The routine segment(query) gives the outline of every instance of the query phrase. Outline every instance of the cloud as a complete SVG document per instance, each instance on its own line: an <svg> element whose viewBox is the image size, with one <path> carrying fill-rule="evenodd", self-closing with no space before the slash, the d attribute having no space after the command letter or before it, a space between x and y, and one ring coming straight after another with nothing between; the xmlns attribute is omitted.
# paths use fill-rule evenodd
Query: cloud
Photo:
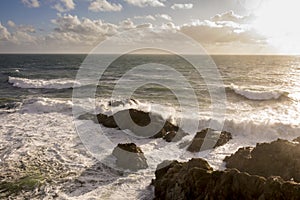
<svg viewBox="0 0 300 200"><path fill-rule="evenodd" d="M171 7L171 9L175 10L182 9L192 9L193 8L193 4L189 3L187 4L173 4Z"/></svg>
<svg viewBox="0 0 300 200"><path fill-rule="evenodd" d="M252 21L256 18L252 15L246 16L241 16L236 14L232 11L230 11L220 14L218 14L211 18L211 21L217 22L224 21L229 21L239 23L247 23Z"/></svg>
<svg viewBox="0 0 300 200"><path fill-rule="evenodd" d="M146 23L138 25L137 24L136 28L153 28L153 25L150 23Z"/></svg>
<svg viewBox="0 0 300 200"><path fill-rule="evenodd" d="M8 26L12 28L16 26L16 25L13 21L9 20L7 23Z"/></svg>
<svg viewBox="0 0 300 200"><path fill-rule="evenodd" d="M156 20L154 16L150 15L145 15L143 16L134 16L134 19L138 19L151 20L155 21Z"/></svg>
<svg viewBox="0 0 300 200"><path fill-rule="evenodd" d="M260 44L266 42L266 38L256 32L254 28L249 23L250 16L238 16L231 11L224 14L214 16L211 20L205 20L203 21L197 20L189 24L184 24L186 25L181 26L180 31L190 36L201 43L205 44L236 43L236 42L250 44Z"/></svg>
<svg viewBox="0 0 300 200"><path fill-rule="evenodd" d="M73 0L59 0L59 2L54 5L53 8L57 10L59 12L65 12L75 9L75 4Z"/></svg>
<svg viewBox="0 0 300 200"><path fill-rule="evenodd" d="M121 11L122 9L122 5L120 4L111 3L106 0L94 0L90 5L88 9L95 12L102 11Z"/></svg>
<svg viewBox="0 0 300 200"><path fill-rule="evenodd" d="M5 26L2 25L0 21L0 41L4 41L9 40L9 39L11 36L11 35Z"/></svg>
<svg viewBox="0 0 300 200"><path fill-rule="evenodd" d="M54 30L54 32L47 36L47 40L50 40L55 42L72 43L90 45L94 44L117 32L117 26L109 23L105 23L100 20L93 20L86 18L79 19L78 17L69 14L67 15L58 15L58 18L51 22L57 26Z"/></svg>
<svg viewBox="0 0 300 200"><path fill-rule="evenodd" d="M28 7L32 8L36 8L40 7L40 4L38 0L22 0L22 3Z"/></svg>
<svg viewBox="0 0 300 200"><path fill-rule="evenodd" d="M17 25L12 21L8 21L8 25L12 27L14 30L13 32L9 32L6 27L4 27L0 22L0 41L5 41L6 43L17 44L17 45L24 44L35 43L37 40L38 39L34 36L30 34L35 33L35 31L34 27L26 25Z"/></svg>
<svg viewBox="0 0 300 200"><path fill-rule="evenodd" d="M162 32L155 32L152 34L153 40L158 42L165 39L170 34L164 32L181 32L193 38L206 48L210 52L216 52L223 53L234 52L238 53L245 52L247 53L247 49L251 49L251 53L258 53L253 50L260 48L265 48L267 45L267 39L255 31L250 22L251 16L239 16L231 11L213 17L208 20L195 20L187 24L177 25L171 22L154 25L150 23L135 24L131 19L126 19L116 24L108 23L101 20L94 20L87 18L80 18L75 15L67 14L58 14L56 19L51 20L54 27L51 33L45 31L44 35L37 35L34 27L26 25L18 25L11 21L6 24L11 27L10 31L0 23L0 44L11 45L10 47L18 51L25 45L22 51L29 49L36 52L87 52L100 42L120 32L130 30L136 30L138 34L133 36L132 40L141 38L142 41L144 33L142 28L162 28ZM145 18L153 21L157 18L170 19L168 15L164 14L158 14L154 16L153 15L137 16L133 19L140 19ZM127 40L130 42L131 38L120 38L120 41ZM167 38L168 41L172 41L172 38ZM3 51L10 48L2 48Z"/></svg>
<svg viewBox="0 0 300 200"><path fill-rule="evenodd" d="M121 21L119 24L119 29L123 30L127 30L132 29L136 27L132 21L130 20L132 19L128 19Z"/></svg>
<svg viewBox="0 0 300 200"><path fill-rule="evenodd" d="M135 6L141 7L145 7L149 6L154 7L163 7L165 6L163 2L166 0L125 0L127 3Z"/></svg>
<svg viewBox="0 0 300 200"><path fill-rule="evenodd" d="M165 14L156 14L155 16L158 18L164 19L168 21L172 21L172 19L169 15Z"/></svg>

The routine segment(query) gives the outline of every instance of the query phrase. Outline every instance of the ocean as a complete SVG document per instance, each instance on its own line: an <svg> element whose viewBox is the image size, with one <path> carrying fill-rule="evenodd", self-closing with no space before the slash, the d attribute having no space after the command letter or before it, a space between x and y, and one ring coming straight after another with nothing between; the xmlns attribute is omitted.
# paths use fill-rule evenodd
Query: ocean
<svg viewBox="0 0 300 200"><path fill-rule="evenodd" d="M212 87L224 89L226 99L212 99L213 93L209 89L207 82L186 60L174 55L123 55L110 64L105 71L96 86L87 79L83 81L78 79L78 71L82 66L87 55L23 55L0 55L0 175L6 178L19 173L21 164L40 170L46 168L46 180L39 190L25 191L18 195L19 200L25 197L35 198L84 199L152 199L154 194L150 185L157 164L167 159L186 160L192 157L201 157L207 160L214 169L225 169L223 158L244 146L253 146L259 142L269 142L278 138L293 139L300 135L300 57L296 56L217 55L211 56L217 68L221 80ZM95 89L95 109L79 108L83 112L96 112L111 113L112 109L121 110L127 108L133 108L155 112L177 123L183 118L198 122L198 130L208 127L212 120L213 103L223 107L225 112L216 114L224 114L222 129L232 133L233 139L222 147L197 153L188 153L184 148L180 148L180 143L191 138L185 138L176 143L168 143L161 139L152 139L135 137L118 130L101 127L106 137L115 145L119 143L133 142L142 148L150 168L135 172L125 171L109 166L91 152L79 137L78 126L88 127L87 132L93 133L95 126L101 126L89 120L74 120L74 90L83 91ZM178 84L179 78L153 63L159 63L173 68L187 80L193 91L188 90L187 86ZM131 97L127 95L137 82L148 79L153 81L136 88ZM92 55L99 65L114 55ZM123 93L111 97L120 78ZM138 71L146 70L144 74L129 70L144 64L150 64ZM177 79L172 86L173 80L163 82L173 87L167 88L159 81L173 79ZM152 67L156 69L149 76L147 70L151 71ZM209 67L203 66L203 70L210 71ZM192 102L195 95L198 105ZM182 105L186 112L182 114ZM179 100L184 101L183 106ZM124 77L127 72L131 73Z"/></svg>

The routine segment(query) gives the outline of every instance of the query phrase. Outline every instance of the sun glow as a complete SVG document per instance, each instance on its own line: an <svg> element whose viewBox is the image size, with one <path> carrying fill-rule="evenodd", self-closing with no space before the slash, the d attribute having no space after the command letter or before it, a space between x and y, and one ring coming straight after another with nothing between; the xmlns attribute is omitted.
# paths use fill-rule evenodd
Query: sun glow
<svg viewBox="0 0 300 200"><path fill-rule="evenodd" d="M257 17L253 25L256 30L260 33L267 37L267 41L273 46L281 53L296 54L300 54L300 22L299 24L300 16L300 1L294 0L288 0L284 1L280 0L266 0L261 3L259 8L254 12Z"/></svg>

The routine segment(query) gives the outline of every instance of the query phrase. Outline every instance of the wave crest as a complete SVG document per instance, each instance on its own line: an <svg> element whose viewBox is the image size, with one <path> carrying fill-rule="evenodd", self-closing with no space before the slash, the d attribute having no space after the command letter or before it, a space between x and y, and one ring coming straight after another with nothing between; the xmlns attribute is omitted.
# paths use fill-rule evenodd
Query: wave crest
<svg viewBox="0 0 300 200"><path fill-rule="evenodd" d="M9 76L8 82L12 84L14 87L25 88L44 89L64 89L69 88L80 87L81 84L78 82L74 80L70 79L52 79L48 80L42 79L31 79L16 77L11 77Z"/></svg>
<svg viewBox="0 0 300 200"><path fill-rule="evenodd" d="M254 100L270 100L274 99L275 100L279 99L282 95L286 95L287 93L287 92L276 90L266 90L262 88L256 88L252 89L239 86L232 84L231 84L229 88L232 90L237 94L247 98L247 99Z"/></svg>

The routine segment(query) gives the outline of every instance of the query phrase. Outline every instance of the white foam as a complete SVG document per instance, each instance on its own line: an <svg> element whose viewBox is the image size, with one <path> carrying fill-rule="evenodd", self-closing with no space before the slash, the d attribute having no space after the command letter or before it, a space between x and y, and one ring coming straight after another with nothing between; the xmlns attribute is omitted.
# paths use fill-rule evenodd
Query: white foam
<svg viewBox="0 0 300 200"><path fill-rule="evenodd" d="M185 161L192 157L202 157L207 160L215 169L224 169L223 159L228 155L236 151L239 147L243 146L254 145L258 142L267 142L275 140L279 137L285 139L292 139L299 136L300 128L289 124L276 121L252 120L239 117L231 118L225 120L224 130L230 131L233 135L233 139L223 146L210 151L198 153L192 153L186 152L185 148L179 148L178 145L188 139L187 136L177 143L168 143L161 139L143 139L131 137L120 130L114 129L110 129L102 127L108 138L116 144L123 142L133 142L140 146L146 157L150 168L120 177L113 177L113 174L100 170L88 170L96 163L82 145L75 130L73 119L71 115L64 115L71 112L72 106L72 102L66 99L36 98L24 101L20 111L0 117L0 139L2 149L7 149L0 154L1 162L7 162L7 159L16 160L21 160L20 156L28 152L33 153L42 146L47 156L69 167L67 168L75 174L70 173L70 181L78 178L85 183L80 186L71 181L60 185L59 183L51 187L45 189L48 195L56 194L63 199L87 199L91 198L112 199L119 199L125 197L125 199L139 199L147 196L153 199L153 193L148 187L154 176L155 167L162 161L176 159L180 161ZM126 100L122 103L118 103L114 104L119 110L131 108L148 108L149 103L134 102ZM210 121L210 117L200 116L200 129L207 127ZM107 111L114 109L104 100L100 101L103 111ZM78 123L85 123L92 130L94 126L100 126L87 120L77 120ZM71 193L67 192L69 186L75 188ZM162 114L169 112L157 109ZM90 173L82 174L86 170ZM92 131L91 134L96 134Z"/></svg>
<svg viewBox="0 0 300 200"><path fill-rule="evenodd" d="M257 87L253 88L248 88L239 86L232 84L231 83L230 87L234 92L247 98L253 100L266 100L277 99L285 93L285 92L277 90L265 90L265 88L261 88Z"/></svg>
<svg viewBox="0 0 300 200"><path fill-rule="evenodd" d="M21 113L49 113L53 112L66 113L71 113L72 105L73 105L71 100L57 99L45 98L42 97L38 98L28 99L23 102L23 105L20 110Z"/></svg>
<svg viewBox="0 0 300 200"><path fill-rule="evenodd" d="M11 77L9 76L8 82L12 84L13 84L13 86L21 88L34 88L39 89L43 88L48 89L60 89L69 88L80 87L81 84L77 81L70 79L52 79L48 80L42 79L31 79L16 77Z"/></svg>

